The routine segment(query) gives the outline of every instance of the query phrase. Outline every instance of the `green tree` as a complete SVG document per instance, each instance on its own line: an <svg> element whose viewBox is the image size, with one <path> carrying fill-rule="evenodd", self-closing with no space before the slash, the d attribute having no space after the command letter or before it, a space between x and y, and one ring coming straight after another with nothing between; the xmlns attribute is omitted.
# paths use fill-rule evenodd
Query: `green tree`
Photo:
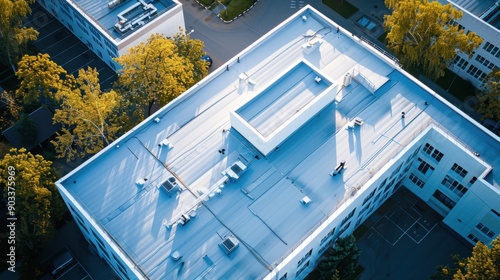
<svg viewBox="0 0 500 280"><path fill-rule="evenodd" d="M37 143L37 136L36 125L34 121L27 115L26 114L22 114L20 120L16 123L16 128L21 138L22 143L25 144Z"/></svg>
<svg viewBox="0 0 500 280"><path fill-rule="evenodd" d="M478 108L478 112L482 113L485 118L489 118L499 122L500 118L500 69L495 69L488 75L484 89L478 96L479 104Z"/></svg>
<svg viewBox="0 0 500 280"><path fill-rule="evenodd" d="M438 266L437 273L433 275L432 279L452 280L481 280L500 279L500 236L497 236L492 242L490 247L487 246L480 241L474 246L471 257L461 259L455 256L453 257L455 265L453 267L447 266Z"/></svg>
<svg viewBox="0 0 500 280"><path fill-rule="evenodd" d="M0 53L2 60L9 64L14 72L16 72L16 68L15 66L21 53L26 46L28 42L36 40L38 33L34 28L27 28L23 26L22 20L26 15L31 13L30 4L34 3L34 0L0 0Z"/></svg>
<svg viewBox="0 0 500 280"><path fill-rule="evenodd" d="M51 142L54 146L59 158L66 157L68 161L72 160L76 157L83 157L88 154L93 154L98 152L116 138L121 126L117 124L117 109L120 104L120 96L114 91L102 92L99 85L98 72L94 69L89 68L86 70L80 69L77 78L73 78L70 74L61 90L57 91L56 96L57 100L61 103L61 109L56 109L53 119L54 123L58 123L62 124L62 131L57 134L56 139Z"/></svg>
<svg viewBox="0 0 500 280"><path fill-rule="evenodd" d="M172 37L177 48L177 54L181 56L186 58L193 66L193 74L195 83L204 78L208 73L208 63L200 58L206 54L203 49L204 45L203 41L195 39L191 39L184 29L179 28L179 32Z"/></svg>
<svg viewBox="0 0 500 280"><path fill-rule="evenodd" d="M335 246L335 250L329 253L324 256L319 264L318 268L324 278L329 279L344 279L349 277L354 274L356 269L359 264L359 258L361 251L357 246L355 238L352 234L344 238L340 238L336 241Z"/></svg>
<svg viewBox="0 0 500 280"><path fill-rule="evenodd" d="M386 6L393 9L392 14L384 17L384 25L388 33L386 39L387 47L393 51L405 67L421 69L426 76L432 79L436 79L444 75L444 71L460 51L471 57L474 51L482 43L482 39L473 32L465 33L456 23L462 16L462 12L454 8L451 4L443 5L437 1L419 0L385 0Z"/></svg>
<svg viewBox="0 0 500 280"><path fill-rule="evenodd" d="M52 162L45 160L41 155L34 155L24 149L17 149L13 148L9 152L0 162L0 184L3 188L5 197L7 201L11 201L10 197L15 197L15 207L7 210L7 216L15 215L17 217L16 236L16 247L19 256L28 257L37 255L44 247L48 242L52 236L55 223L61 220L65 211L65 207L54 184L56 176L51 167Z"/></svg>
<svg viewBox="0 0 500 280"><path fill-rule="evenodd" d="M121 56L115 59L122 67L116 87L120 90L124 100L124 106L128 108L128 113L141 120L151 114L151 109L154 103L158 102L160 106L163 106L185 91L199 80L204 73L195 73L195 67L191 61L190 58L202 52L203 45L198 42L185 37L186 42L182 42L180 36L184 36L184 34L176 35L177 42L181 48L181 52L179 55L179 48L175 41L160 34L154 34L148 40L130 49L127 54ZM144 114L144 108L148 108L146 114ZM193 49L186 50L188 47Z"/></svg>
<svg viewBox="0 0 500 280"><path fill-rule="evenodd" d="M18 64L18 68L16 75L20 82L20 86L16 91L16 96L22 99L24 104L30 104L36 102L41 102L45 104L50 103L55 97L55 92L61 88L63 84L63 79L67 74L63 68L51 60L49 54L39 54L35 56L24 55Z"/></svg>

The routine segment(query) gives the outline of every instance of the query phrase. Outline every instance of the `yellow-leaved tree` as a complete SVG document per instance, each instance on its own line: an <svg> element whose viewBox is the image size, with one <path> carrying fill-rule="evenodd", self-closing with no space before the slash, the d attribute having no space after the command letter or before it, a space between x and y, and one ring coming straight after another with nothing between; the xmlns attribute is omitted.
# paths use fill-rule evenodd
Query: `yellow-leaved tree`
<svg viewBox="0 0 500 280"><path fill-rule="evenodd" d="M34 155L24 149L17 149L13 148L0 161L0 184L3 188L3 193L8 205L15 206L12 208L7 208L7 217L13 216L17 217L16 235L16 246L19 256L27 257L34 256L42 250L52 236L55 223L61 220L65 210L66 209L61 199L54 183L56 176L54 172L51 168L52 162L46 160L40 155ZM15 197L15 203L14 205L9 197Z"/></svg>
<svg viewBox="0 0 500 280"><path fill-rule="evenodd" d="M424 75L434 80L444 75L444 71L453 60L458 52L462 52L470 56L482 42L481 38L473 32L465 33L456 22L462 17L462 12L454 8L451 4L443 5L437 1L419 0L385 0L385 5L393 10L392 14L384 16L384 24L387 31L387 47L392 50L405 67L422 69Z"/></svg>
<svg viewBox="0 0 500 280"><path fill-rule="evenodd" d="M23 26L22 20L26 15L31 13L30 4L34 3L34 0L0 0L0 56L2 60L9 64L14 72L16 72L16 68L15 66L19 58L20 54L26 46L28 42L36 40L39 33L34 29L30 27L28 28Z"/></svg>
<svg viewBox="0 0 500 280"><path fill-rule="evenodd" d="M479 105L477 110L485 116L483 117L492 119L496 121L500 121L500 69L493 69L493 71L488 75L483 91L478 95Z"/></svg>
<svg viewBox="0 0 500 280"><path fill-rule="evenodd" d="M88 154L93 154L98 152L117 137L121 127L118 123L118 115L117 111L120 104L120 96L114 91L102 92L99 84L98 73L96 69L89 68L86 70L80 69L77 77L68 76L64 86L56 94L57 100L61 103L61 107L55 110L53 122L62 124L62 131L58 132L55 140L51 141L54 146L59 158L66 157L69 162L77 157L83 157Z"/></svg>
<svg viewBox="0 0 500 280"><path fill-rule="evenodd" d="M47 104L55 98L55 92L61 89L63 84L63 79L68 73L59 65L51 60L49 54L39 54L35 56L24 55L18 64L16 75L20 82L19 88L16 91L16 96L22 100L24 104L30 104L36 102Z"/></svg>
<svg viewBox="0 0 500 280"><path fill-rule="evenodd" d="M122 67L117 84L117 88L126 102L125 106L128 113L135 122L140 121L151 114L152 107L157 102L159 106L163 106L185 91L206 75L206 71L199 64L193 65L193 57L200 55L197 60L201 58L203 43L198 40L193 40L183 34L177 35L172 39L160 34L153 34L147 41L129 49L128 53L115 59Z"/></svg>

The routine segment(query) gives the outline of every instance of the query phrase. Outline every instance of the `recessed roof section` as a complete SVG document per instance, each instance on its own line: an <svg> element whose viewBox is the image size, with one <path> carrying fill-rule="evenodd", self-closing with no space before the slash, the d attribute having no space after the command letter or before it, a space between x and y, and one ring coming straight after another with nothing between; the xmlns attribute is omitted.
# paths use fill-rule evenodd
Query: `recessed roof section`
<svg viewBox="0 0 500 280"><path fill-rule="evenodd" d="M140 28L177 5L174 1L170 0L86 0L74 0L73 3L77 6L111 36L115 39L122 39L131 34L136 30Z"/></svg>
<svg viewBox="0 0 500 280"><path fill-rule="evenodd" d="M337 89L337 84L329 80L327 76L308 62L300 59L296 64L286 70L267 86L239 108L234 111L230 112L230 118L231 126L241 134L264 155L268 154L328 104L334 100Z"/></svg>

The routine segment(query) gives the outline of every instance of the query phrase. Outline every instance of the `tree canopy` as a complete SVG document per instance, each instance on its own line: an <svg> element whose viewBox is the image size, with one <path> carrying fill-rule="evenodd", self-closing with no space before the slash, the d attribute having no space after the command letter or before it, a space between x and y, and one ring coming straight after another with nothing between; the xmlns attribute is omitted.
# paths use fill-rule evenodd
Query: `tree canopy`
<svg viewBox="0 0 500 280"><path fill-rule="evenodd" d="M338 239L335 244L335 249L332 253L328 253L324 256L319 264L318 268L325 279L345 279L353 275L359 263L359 257L362 251L357 247L355 238L352 234L343 238Z"/></svg>
<svg viewBox="0 0 500 280"><path fill-rule="evenodd" d="M444 266L438 266L438 271L431 279L454 280L469 280L482 279L486 280L495 279L500 279L500 236L497 236L492 242L490 248L480 241L473 247L472 254L469 258L461 259L454 256L455 267Z"/></svg>
<svg viewBox="0 0 500 280"><path fill-rule="evenodd" d="M0 162L0 183L4 190L4 196L6 197L13 192L15 193L15 208L13 211L18 220L18 225L16 228L16 248L18 248L21 256L26 256L35 254L41 250L47 244L52 234L55 223L62 219L65 207L54 184L56 176L51 168L52 162L45 160L41 155L34 155L24 149L17 149L13 148L9 152ZM15 182L11 183L9 189L9 182Z"/></svg>
<svg viewBox="0 0 500 280"><path fill-rule="evenodd" d="M120 104L120 96L114 91L102 92L99 83L97 70L89 68L87 70L79 69L78 77L74 78L70 75L61 90L57 91L56 97L61 104L60 109L56 109L53 119L55 123L61 123L63 128L61 132L57 133L56 139L52 141L59 158L66 157L68 161L73 159L78 156L82 157L88 154L96 153L106 146L117 137L120 127L117 120L117 110Z"/></svg>
<svg viewBox="0 0 500 280"><path fill-rule="evenodd" d="M44 101L54 100L55 96L55 92L62 88L64 75L67 75L66 71L56 63L51 60L49 54L39 54L35 56L24 55L18 64L18 68L16 75L20 82L19 88L16 91L16 96L22 99L24 104L28 104L37 102L48 103Z"/></svg>
<svg viewBox="0 0 500 280"><path fill-rule="evenodd" d="M23 49L27 44L30 41L36 40L38 33L34 28L27 28L23 26L22 20L26 15L31 13L30 4L34 3L34 0L0 0L0 54L3 60L12 67L13 72L17 72L15 66Z"/></svg>
<svg viewBox="0 0 500 280"><path fill-rule="evenodd" d="M478 96L479 104L478 108L478 112L482 113L485 118L489 118L499 122L500 118L500 69L495 69L488 75L484 89Z"/></svg>
<svg viewBox="0 0 500 280"><path fill-rule="evenodd" d="M173 40L160 34L153 34L148 40L128 50L128 53L121 56L115 59L122 67L117 84L118 88L127 103L128 111L140 120L150 115L152 106L156 102L163 106L185 91L206 75L207 70L203 68L203 64L197 63L193 64L199 54L198 61L201 57L203 44L200 40L192 40L182 33L176 35ZM144 107L148 108L146 114L144 114ZM206 64L204 68L209 68Z"/></svg>
<svg viewBox="0 0 500 280"><path fill-rule="evenodd" d="M459 51L471 56L483 40L473 32L465 33L456 22L462 17L462 12L454 8L451 4L443 5L437 1L419 0L385 0L386 6L393 9L392 15L385 15L384 25L387 31L387 47L393 51L405 67L422 69L424 75L432 79L436 79L444 75L444 70L453 60Z"/></svg>

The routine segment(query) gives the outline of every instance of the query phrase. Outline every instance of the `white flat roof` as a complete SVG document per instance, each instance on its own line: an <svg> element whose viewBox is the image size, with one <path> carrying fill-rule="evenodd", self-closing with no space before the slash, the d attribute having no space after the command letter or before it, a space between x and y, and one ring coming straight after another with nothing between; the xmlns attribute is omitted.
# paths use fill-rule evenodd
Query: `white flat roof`
<svg viewBox="0 0 500 280"><path fill-rule="evenodd" d="M399 149L433 122L472 150L480 153L483 160L495 167L500 166L499 138L492 134L401 70L393 63L341 28L337 32L337 25L307 6L245 50L227 64L230 68L222 67L58 182L58 187L66 190L124 250L127 255L150 277L156 279L192 279L203 275L215 279L255 279L265 275L329 215L333 213L353 187L365 182L370 169L378 170ZM230 127L229 113L251 99L260 87L278 79L283 70L295 64L300 58L320 70L331 81L341 85L347 72L359 75L348 86L340 88L336 99L309 120L266 157L262 157L252 144ZM248 167L240 179L221 186L222 172L239 160ZM304 35L319 32L324 43L309 54L303 51ZM169 228L162 225L193 211L197 214L185 226L175 225ZM228 255L219 245L229 235L239 240L239 246ZM255 90L238 91L239 77L244 72L255 84ZM168 191L158 186L173 175L183 191ZM342 159L350 166L334 181L329 174ZM347 123L355 117L363 118L364 124L358 130L346 130ZM498 172L491 172L487 179L497 190L500 177ZM182 254L182 263L169 257L175 250ZM172 145L171 149L159 145L166 137ZM306 195L313 201L305 206L299 201ZM142 178L148 179L142 188L135 183ZM213 191L207 200L199 198ZM406 118L400 118L404 110ZM303 22L302 15L309 17Z"/></svg>

